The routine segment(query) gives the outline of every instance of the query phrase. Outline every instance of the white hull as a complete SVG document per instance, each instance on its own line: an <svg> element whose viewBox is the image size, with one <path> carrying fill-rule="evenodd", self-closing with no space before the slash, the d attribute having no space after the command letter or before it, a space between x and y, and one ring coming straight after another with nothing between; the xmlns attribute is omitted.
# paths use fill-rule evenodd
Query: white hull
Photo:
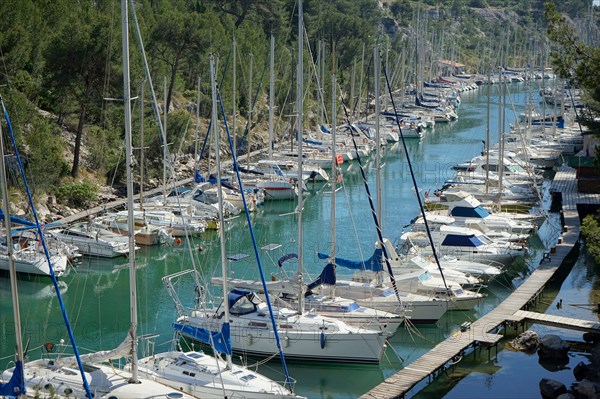
<svg viewBox="0 0 600 399"><path fill-rule="evenodd" d="M223 360L218 360L201 352L189 352L185 354L178 352L167 352L144 358L139 360L139 371L142 376L169 386L175 387L182 391L199 398L206 399L241 398L268 399L292 399L301 398L279 384L257 373L236 365L229 369Z"/></svg>
<svg viewBox="0 0 600 399"><path fill-rule="evenodd" d="M28 248L15 251L14 255L16 271L19 273L35 275L50 276L50 269L44 253L38 251L33 248ZM68 257L65 255L51 255L51 260L55 275L58 277L66 273L68 264ZM9 271L8 261L7 253L2 253L0 256L0 270Z"/></svg>
<svg viewBox="0 0 600 399"><path fill-rule="evenodd" d="M98 399L108 398L131 399L158 398L189 399L194 398L178 390L147 379L140 378L138 383L129 383L131 374L123 370L103 365L88 366L90 371L86 371L86 378L90 386L91 393ZM85 398L86 394L83 388L81 374L77 368L52 366L49 359L42 359L24 364L24 383L27 392L26 397L40 399ZM13 369L8 369L2 375L3 380L8 381L12 375Z"/></svg>

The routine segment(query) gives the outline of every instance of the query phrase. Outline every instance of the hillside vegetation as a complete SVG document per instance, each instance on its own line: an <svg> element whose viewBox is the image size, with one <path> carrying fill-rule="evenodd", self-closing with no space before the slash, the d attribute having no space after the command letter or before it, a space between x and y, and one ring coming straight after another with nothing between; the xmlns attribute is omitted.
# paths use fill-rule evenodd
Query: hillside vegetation
<svg viewBox="0 0 600 399"><path fill-rule="evenodd" d="M118 99L122 97L120 0L3 0L0 4L0 91L7 106L30 182L40 197L49 192L73 206L90 206L98 193L94 184L116 185L123 181L123 110ZM387 65L397 71L402 63L406 66L405 79L413 79L415 64L421 64L426 78L435 77L435 59L452 59L470 66L472 72L505 66L522 67L549 62L549 42L545 39L544 5L542 1L456 0L448 1L304 0L306 34L310 47L305 63L308 99L305 111L311 124L319 123L319 102L330 104L330 75L334 69L347 99L365 96L372 84L371 56L374 43L380 43ZM174 154L191 153L194 143L197 86L200 79L199 113L205 120L210 112L209 54L213 53L218 61L220 87L226 111L231 114L233 107L233 42L236 42L236 77L237 140L242 152L247 151L248 141L243 139L249 107L253 107L253 130L259 138L249 141L252 149L263 147L267 110L269 40L272 34L276 41L275 60L277 132L279 138L290 134L293 110L297 24L295 1L284 0L135 0L135 10L157 99L157 114L168 108L167 129L170 152ZM145 80L144 135L146 181L158 181L162 168L162 142L152 108L149 81L145 75L135 27L130 17L132 95L138 96ZM597 37L596 10L592 10L591 0L556 1L557 10L571 20L579 21L580 34L593 41ZM140 99L133 107L134 145L140 147ZM323 101L317 94L316 75L323 84ZM205 137L206 120L201 123L200 136ZM12 172L11 184L17 186L19 178Z"/></svg>

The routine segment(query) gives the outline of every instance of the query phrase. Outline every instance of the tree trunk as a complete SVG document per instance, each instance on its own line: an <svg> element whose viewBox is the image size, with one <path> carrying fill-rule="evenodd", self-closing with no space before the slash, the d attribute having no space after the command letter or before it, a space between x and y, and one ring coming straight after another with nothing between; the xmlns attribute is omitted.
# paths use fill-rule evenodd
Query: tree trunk
<svg viewBox="0 0 600 399"><path fill-rule="evenodd" d="M176 77L179 62L181 55L181 50L178 54L172 67L170 80L168 90L166 106L166 112L168 113L171 101L172 93Z"/></svg>
<svg viewBox="0 0 600 399"><path fill-rule="evenodd" d="M83 129L87 112L87 104L83 103L81 106L78 124L75 141L74 153L73 158L73 164L71 172L71 177L76 178L78 174L81 143L83 133Z"/></svg>

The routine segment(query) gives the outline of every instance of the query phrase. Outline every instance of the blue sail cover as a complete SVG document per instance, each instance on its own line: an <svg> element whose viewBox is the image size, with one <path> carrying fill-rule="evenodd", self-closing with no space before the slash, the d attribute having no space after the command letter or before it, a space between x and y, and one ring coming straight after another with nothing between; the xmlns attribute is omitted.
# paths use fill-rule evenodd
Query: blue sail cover
<svg viewBox="0 0 600 399"><path fill-rule="evenodd" d="M13 372L11 379L7 383L3 384L0 383L0 396L2 397L15 398L26 393L24 382L23 369L23 365L22 361L16 361L16 365Z"/></svg>
<svg viewBox="0 0 600 399"><path fill-rule="evenodd" d="M351 260L335 257L335 264L349 269L356 270L370 270L376 272L383 271L383 260L382 251L380 248L376 248L371 258L365 261L357 260ZM322 253L318 253L318 257L321 259L328 259L330 255Z"/></svg>
<svg viewBox="0 0 600 399"><path fill-rule="evenodd" d="M209 331L205 329L188 325L187 324L173 323L172 325L174 329L196 340L211 346L219 352L228 355L232 355L232 347L230 333L230 326L228 322L223 324L220 332Z"/></svg>
<svg viewBox="0 0 600 399"><path fill-rule="evenodd" d="M324 284L331 285L335 285L336 281L335 265L329 262L324 268L322 272L318 278L312 283L307 286L307 294L310 295L310 291L315 288L319 286Z"/></svg>
<svg viewBox="0 0 600 399"><path fill-rule="evenodd" d="M464 235L460 235L448 234L444 239L441 245L446 246L450 246L473 247L477 247L485 244L481 241L474 235L470 235L468 236Z"/></svg>

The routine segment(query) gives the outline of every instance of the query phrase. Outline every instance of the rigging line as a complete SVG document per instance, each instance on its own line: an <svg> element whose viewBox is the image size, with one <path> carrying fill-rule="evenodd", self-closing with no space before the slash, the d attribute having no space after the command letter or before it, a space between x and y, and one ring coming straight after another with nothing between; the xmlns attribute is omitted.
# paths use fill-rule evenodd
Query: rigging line
<svg viewBox="0 0 600 399"><path fill-rule="evenodd" d="M229 127L226 116L223 101L222 103L220 90L217 90L217 95L221 110L224 126L227 133L227 137L232 156L234 168L242 196L245 214L257 263L266 301L269 311L277 347L285 373L286 381L291 390L293 386L290 378L285 360L284 353L281 344L276 322L273 314L273 310L267 287L256 239L244 191L236 155L233 150L233 142L230 133ZM227 278L227 276L223 276L223 278Z"/></svg>
<svg viewBox="0 0 600 399"><path fill-rule="evenodd" d="M438 255L434 245L430 229L427 220L422 200L419 194L418 187L415 176L406 142L401 128L393 93L388 77L387 71L384 64L382 69L384 74L388 91L394 112L396 116L395 120L402 142L410 172L416 196L428 237L436 263L442 277L443 283L447 291L449 289L439 261Z"/></svg>
<svg viewBox="0 0 600 399"><path fill-rule="evenodd" d="M17 145L11 122L2 97L0 95L0 101L11 139L13 145L16 158L19 167L30 206L32 211L36 226L44 251L49 268L52 282L54 286L61 310L76 358L79 370L81 374L82 380L87 397L91 399L93 397L84 370L76 343L74 334L69 322L69 320L62 297L57 279L55 274L47 244L44 236L42 230L33 201L32 195L27 182L22 161L18 151Z"/></svg>
<svg viewBox="0 0 600 399"><path fill-rule="evenodd" d="M383 253L385 262L388 270L388 274L390 279L397 299L400 304L402 303L390 261L386 246L384 244L383 236L378 217L369 188L364 169L355 138L355 136L351 133L351 137L359 165L359 168L368 199L371 212L376 228L377 233L380 246ZM346 117L348 125L352 131L356 131L356 127L351 124L348 111L342 96L340 92L341 101L340 101ZM375 144L379 146L379 143Z"/></svg>

